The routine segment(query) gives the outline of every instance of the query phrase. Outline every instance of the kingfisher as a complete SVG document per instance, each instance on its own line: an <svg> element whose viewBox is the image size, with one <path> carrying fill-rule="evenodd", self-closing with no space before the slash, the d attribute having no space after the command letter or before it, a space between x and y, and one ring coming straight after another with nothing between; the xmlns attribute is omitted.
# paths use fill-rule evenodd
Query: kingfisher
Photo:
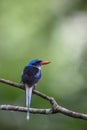
<svg viewBox="0 0 87 130"><path fill-rule="evenodd" d="M26 65L23 70L21 78L22 83L25 85L26 96L26 100L27 114L27 119L31 118L30 117L30 115L29 110L31 101L32 91L35 86L40 79L41 77L41 66L44 65L51 63L50 62L45 60L35 59L31 60L26 64Z"/></svg>

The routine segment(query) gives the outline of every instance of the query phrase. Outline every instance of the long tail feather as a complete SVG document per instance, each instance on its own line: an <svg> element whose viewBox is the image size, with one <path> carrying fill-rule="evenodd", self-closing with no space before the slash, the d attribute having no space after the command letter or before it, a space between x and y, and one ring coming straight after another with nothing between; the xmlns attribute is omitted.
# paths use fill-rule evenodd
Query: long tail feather
<svg viewBox="0 0 87 130"><path fill-rule="evenodd" d="M27 121L30 117L30 115L29 110L31 101L32 91L32 87L30 87L26 84L25 86L26 90L26 101L27 113Z"/></svg>

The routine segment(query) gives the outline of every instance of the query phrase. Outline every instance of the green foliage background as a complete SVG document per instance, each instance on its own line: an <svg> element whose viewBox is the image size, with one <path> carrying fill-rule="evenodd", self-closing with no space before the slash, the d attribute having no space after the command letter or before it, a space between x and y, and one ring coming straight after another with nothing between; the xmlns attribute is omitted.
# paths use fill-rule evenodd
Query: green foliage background
<svg viewBox="0 0 87 130"><path fill-rule="evenodd" d="M42 68L43 74L42 78L38 84L36 89L46 94L55 98L59 104L63 106L72 110L80 112L87 113L87 79L86 81L87 75L87 1L85 0L41 0L0 0L0 77L14 81L20 82L21 72L25 65L30 59L34 58L38 58L51 61L52 63ZM31 129L52 130L62 129L67 130L75 130L79 129L80 130L87 129L87 122L83 120L75 119L62 115L58 114L50 115L36 115L32 114L29 123L26 119L26 113L12 112L4 111L0 111L0 130L10 129L17 130ZM0 83L0 104L11 104L25 106L25 92L23 91ZM38 107L42 108L49 107L51 106L47 102L33 94L32 99L31 107Z"/></svg>

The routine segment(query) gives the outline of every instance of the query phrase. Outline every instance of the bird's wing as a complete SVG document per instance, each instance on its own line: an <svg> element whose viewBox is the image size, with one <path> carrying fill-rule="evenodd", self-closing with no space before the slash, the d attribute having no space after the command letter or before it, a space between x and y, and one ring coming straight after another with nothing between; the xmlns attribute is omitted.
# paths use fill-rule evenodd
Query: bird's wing
<svg viewBox="0 0 87 130"><path fill-rule="evenodd" d="M40 70L38 68L31 66L27 67L25 67L23 72L22 75L22 79L23 83L26 83L31 86L38 82L38 81L41 76Z"/></svg>

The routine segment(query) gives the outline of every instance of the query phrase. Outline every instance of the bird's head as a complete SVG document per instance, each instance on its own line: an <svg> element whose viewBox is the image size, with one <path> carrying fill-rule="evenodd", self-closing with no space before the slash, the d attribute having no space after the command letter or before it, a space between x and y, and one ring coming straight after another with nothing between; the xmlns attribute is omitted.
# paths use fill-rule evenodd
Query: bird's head
<svg viewBox="0 0 87 130"><path fill-rule="evenodd" d="M41 67L43 65L49 64L51 62L47 61L38 59L34 59L30 61L29 61L27 65L25 66L32 66Z"/></svg>

